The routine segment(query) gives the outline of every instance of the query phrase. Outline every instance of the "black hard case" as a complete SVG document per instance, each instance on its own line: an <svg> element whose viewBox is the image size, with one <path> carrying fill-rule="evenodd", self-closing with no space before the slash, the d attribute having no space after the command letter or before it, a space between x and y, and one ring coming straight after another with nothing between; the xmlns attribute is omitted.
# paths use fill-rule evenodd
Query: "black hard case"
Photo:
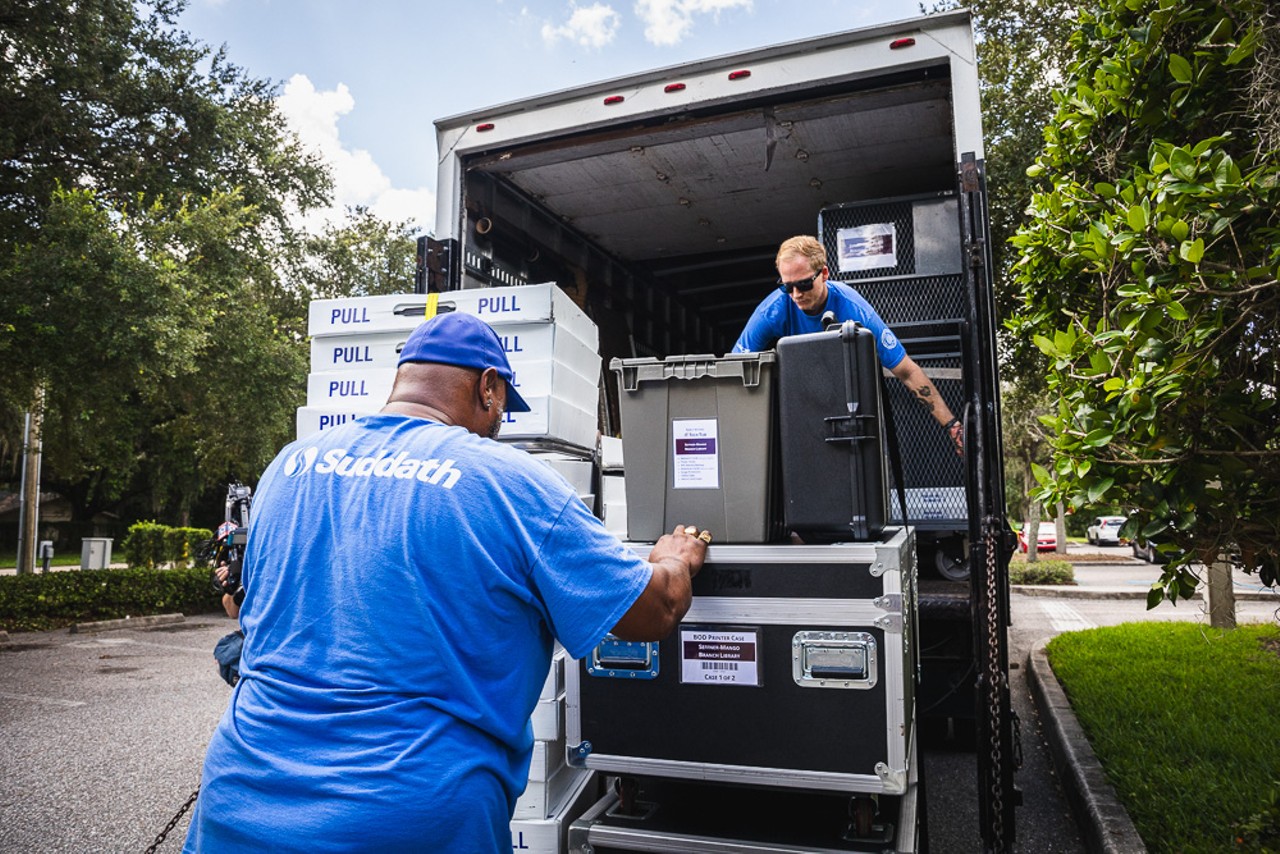
<svg viewBox="0 0 1280 854"><path fill-rule="evenodd" d="M786 526L810 543L875 540L889 522L888 471L884 436L881 368L872 331L849 320L836 329L782 338L777 345L778 381L784 514Z"/></svg>
<svg viewBox="0 0 1280 854"><path fill-rule="evenodd" d="M917 677L915 536L911 529L889 528L878 542L831 545L710 546L705 565L693 582L693 604L676 633L656 645L659 669L656 678L604 678L590 673L586 659L566 671L566 738L570 764L614 773L811 790L900 794L905 793L914 715L914 687ZM760 684L691 684L682 679L682 632L695 627L709 631L732 629L756 633ZM808 648L857 637L874 647L870 679L863 685L803 678L796 672L797 660ZM639 554L647 555L651 544L627 544Z"/></svg>

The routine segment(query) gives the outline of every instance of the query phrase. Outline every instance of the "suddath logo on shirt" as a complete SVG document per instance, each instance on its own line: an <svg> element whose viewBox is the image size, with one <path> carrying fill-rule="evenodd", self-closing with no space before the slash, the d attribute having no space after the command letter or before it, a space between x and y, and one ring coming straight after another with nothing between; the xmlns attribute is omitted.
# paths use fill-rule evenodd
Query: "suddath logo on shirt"
<svg viewBox="0 0 1280 854"><path fill-rule="evenodd" d="M356 457L349 455L346 449L330 449L321 456L319 447L311 446L296 450L283 463L283 474L288 477L298 477L313 471L317 475L332 475L342 477L370 477L412 480L452 489L462 475L462 471L454 466L455 460L421 459L410 457L408 452Z"/></svg>

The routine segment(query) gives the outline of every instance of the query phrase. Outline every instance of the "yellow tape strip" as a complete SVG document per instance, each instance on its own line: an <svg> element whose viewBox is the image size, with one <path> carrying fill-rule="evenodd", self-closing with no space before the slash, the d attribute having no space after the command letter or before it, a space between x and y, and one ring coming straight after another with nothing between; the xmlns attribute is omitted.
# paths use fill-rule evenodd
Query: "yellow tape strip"
<svg viewBox="0 0 1280 854"><path fill-rule="evenodd" d="M428 293L424 318L424 322L436 316L439 298L439 292Z"/></svg>

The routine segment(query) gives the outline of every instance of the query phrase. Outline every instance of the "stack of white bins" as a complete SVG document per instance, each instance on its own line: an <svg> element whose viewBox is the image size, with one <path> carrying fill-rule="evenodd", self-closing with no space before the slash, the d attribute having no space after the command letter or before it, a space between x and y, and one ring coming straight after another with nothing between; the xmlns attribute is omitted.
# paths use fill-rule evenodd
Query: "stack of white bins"
<svg viewBox="0 0 1280 854"><path fill-rule="evenodd" d="M527 413L507 413L500 436L505 440L547 439L588 450L595 448L599 379L598 332L594 322L553 283L515 287L476 289L436 294L385 295L313 301L310 306L311 363L306 404L297 413L297 437L335 426L359 415L376 412L384 405L391 389L400 352L411 331L428 317L454 310L473 314L488 322L498 333L515 374L515 385L532 410Z"/></svg>
<svg viewBox="0 0 1280 854"><path fill-rule="evenodd" d="M559 643L555 643L551 668L531 720L535 742L527 787L516 803L511 824L513 851L528 851L555 854L564 850L568 824L579 816L594 799L587 791L594 771L569 766L566 761L565 698L565 666L575 666Z"/></svg>
<svg viewBox="0 0 1280 854"><path fill-rule="evenodd" d="M621 539L627 539L627 516L622 439L613 437L601 436L599 452L601 474L600 481L600 516L606 528Z"/></svg>

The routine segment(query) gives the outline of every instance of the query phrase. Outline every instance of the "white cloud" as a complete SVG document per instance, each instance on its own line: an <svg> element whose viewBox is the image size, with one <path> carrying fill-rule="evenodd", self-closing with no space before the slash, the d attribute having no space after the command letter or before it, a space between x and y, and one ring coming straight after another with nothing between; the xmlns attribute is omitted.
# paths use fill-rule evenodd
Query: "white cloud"
<svg viewBox="0 0 1280 854"><path fill-rule="evenodd" d="M609 5L596 3L586 7L574 7L571 15L566 23L557 27L547 24L542 27L541 35L546 43L553 44L563 38L589 48L601 48L611 43L617 34L621 21L620 15Z"/></svg>
<svg viewBox="0 0 1280 854"><path fill-rule="evenodd" d="M355 101L346 85L339 83L333 91L319 91L304 74L295 74L286 84L276 103L304 146L318 153L330 167L334 182L334 199L332 208L313 210L303 217L302 226L316 233L327 223L341 224L347 207L366 206L382 219L394 221L411 220L420 230L427 230L434 222L435 194L427 188L407 189L395 188L367 150L346 148L340 137L338 120L355 109Z"/></svg>
<svg viewBox="0 0 1280 854"><path fill-rule="evenodd" d="M711 14L718 17L721 12L740 8L749 11L752 7L752 0L637 0L634 9L635 13L645 25L645 39L651 43L660 46L672 46L679 43L692 29L695 15Z"/></svg>

